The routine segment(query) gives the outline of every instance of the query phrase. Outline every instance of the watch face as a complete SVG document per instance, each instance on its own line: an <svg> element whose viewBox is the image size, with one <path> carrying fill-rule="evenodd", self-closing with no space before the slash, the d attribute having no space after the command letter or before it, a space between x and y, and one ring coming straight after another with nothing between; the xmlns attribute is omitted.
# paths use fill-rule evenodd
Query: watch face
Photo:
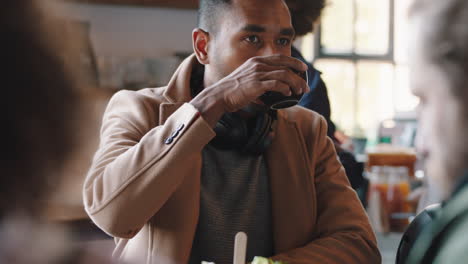
<svg viewBox="0 0 468 264"><path fill-rule="evenodd" d="M294 93L289 96L286 96L280 92L268 91L258 98L267 106L271 108L270 109L276 110L286 108L293 106L297 104L301 98L303 94L294 94ZM292 69L293 71L301 77L308 83L308 76L307 71L302 72Z"/></svg>

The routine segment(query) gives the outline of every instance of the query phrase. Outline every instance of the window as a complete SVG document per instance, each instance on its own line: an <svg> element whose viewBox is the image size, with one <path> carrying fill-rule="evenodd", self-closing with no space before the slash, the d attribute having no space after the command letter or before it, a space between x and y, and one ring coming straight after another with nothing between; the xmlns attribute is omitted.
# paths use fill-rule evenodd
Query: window
<svg viewBox="0 0 468 264"><path fill-rule="evenodd" d="M406 63L406 11L409 1L403 0L329 0L328 4L323 13L320 26L313 36L314 41L311 40L312 36L306 36L302 42L301 49L306 57L313 52L314 64L316 68L322 72L322 77L327 85L332 111L332 119L339 129L352 136L359 137L366 136L371 142L375 142L377 127L380 121L392 117L398 112L405 112L413 110L419 101L409 91L408 69Z"/></svg>

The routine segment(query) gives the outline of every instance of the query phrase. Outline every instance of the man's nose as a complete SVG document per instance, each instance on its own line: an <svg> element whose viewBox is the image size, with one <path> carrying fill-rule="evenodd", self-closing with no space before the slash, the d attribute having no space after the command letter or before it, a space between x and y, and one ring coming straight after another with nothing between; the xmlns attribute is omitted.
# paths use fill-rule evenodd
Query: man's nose
<svg viewBox="0 0 468 264"><path fill-rule="evenodd" d="M272 44L267 44L263 47L261 56L266 56L280 54L280 51L278 49L276 45Z"/></svg>

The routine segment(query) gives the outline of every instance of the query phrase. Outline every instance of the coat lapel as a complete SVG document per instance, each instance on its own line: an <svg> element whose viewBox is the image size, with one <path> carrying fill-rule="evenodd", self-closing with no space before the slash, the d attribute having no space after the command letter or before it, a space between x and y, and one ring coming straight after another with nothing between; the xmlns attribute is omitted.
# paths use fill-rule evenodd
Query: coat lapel
<svg viewBox="0 0 468 264"><path fill-rule="evenodd" d="M159 123L160 125L164 124L168 117L178 109L183 103L188 102L192 99L190 89L190 80L193 67L194 63L197 63L196 57L193 53L192 55L185 59L178 68L173 75L167 86L163 96L169 101L160 105L159 118Z"/></svg>
<svg viewBox="0 0 468 264"><path fill-rule="evenodd" d="M275 251L277 253L285 251L307 243L310 239L315 224L316 210L315 198L315 191L312 174L313 172L310 167L304 142L295 124L286 120L278 111L278 119L275 123L275 136L272 144L267 151L266 156L270 178L271 199L272 205L273 232Z"/></svg>
<svg viewBox="0 0 468 264"><path fill-rule="evenodd" d="M164 97L170 101L168 102L187 102L192 99L191 94L190 86L190 82L193 66L196 63L198 63L196 57L193 53L192 55L185 59L178 68L172 77L167 86L167 88L164 93Z"/></svg>

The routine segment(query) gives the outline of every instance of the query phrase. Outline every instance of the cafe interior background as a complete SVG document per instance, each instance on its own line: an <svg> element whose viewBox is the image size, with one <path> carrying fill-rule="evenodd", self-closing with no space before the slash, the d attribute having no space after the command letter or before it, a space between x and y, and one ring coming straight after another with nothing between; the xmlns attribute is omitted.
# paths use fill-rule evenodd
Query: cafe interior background
<svg viewBox="0 0 468 264"><path fill-rule="evenodd" d="M409 0L328 0L319 25L314 33L297 40L295 44L321 73L328 89L332 112L332 119L340 132L347 136L347 143L355 153L357 160L366 165L366 175L370 182L367 191L372 187L373 179L382 184L381 174L388 170L382 167L372 170L373 165L389 165L406 167L399 179L407 181L407 188L415 188L424 178L423 163L414 152L414 137L417 125L415 110L419 101L410 93L406 47L407 43L406 12ZM80 65L79 77L87 102L82 114L87 124L78 131L82 143L65 169L65 180L51 199L47 214L50 219L67 223L79 232L83 241L111 248L114 242L94 228L83 209L81 191L84 178L99 141L100 118L111 95L120 89L139 89L145 87L165 85L180 62L192 51L191 32L197 21L197 1L185 0L172 1L154 0L79 0L60 2L56 11L58 18L64 21L64 31L74 35L74 57L65 59L73 60ZM402 230L392 230L386 221L372 219L382 208L370 209L369 192L365 192L363 200L376 229L384 263L393 263ZM376 198L384 201L389 197L386 193ZM414 206L403 213L415 212ZM384 178L385 192L389 190ZM385 202L381 201L376 204L386 206Z"/></svg>

